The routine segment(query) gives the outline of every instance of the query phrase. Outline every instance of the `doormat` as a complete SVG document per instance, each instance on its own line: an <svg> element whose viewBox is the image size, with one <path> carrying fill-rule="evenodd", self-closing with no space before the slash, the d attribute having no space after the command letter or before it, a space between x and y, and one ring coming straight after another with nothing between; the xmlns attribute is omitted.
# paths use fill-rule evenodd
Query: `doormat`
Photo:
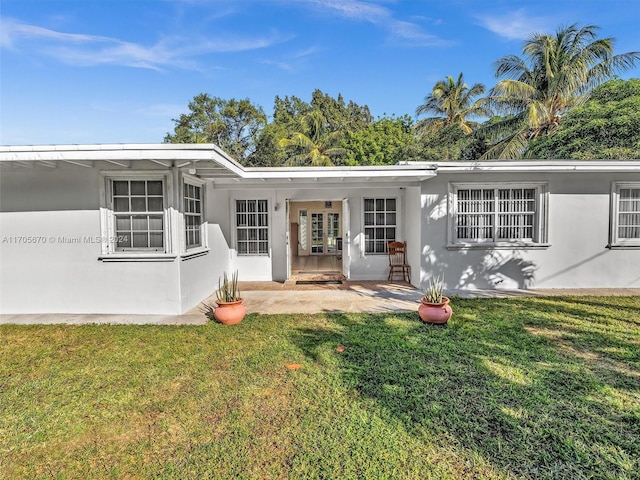
<svg viewBox="0 0 640 480"><path fill-rule="evenodd" d="M296 285L341 285L343 282L339 280L298 280L297 282L296 280Z"/></svg>

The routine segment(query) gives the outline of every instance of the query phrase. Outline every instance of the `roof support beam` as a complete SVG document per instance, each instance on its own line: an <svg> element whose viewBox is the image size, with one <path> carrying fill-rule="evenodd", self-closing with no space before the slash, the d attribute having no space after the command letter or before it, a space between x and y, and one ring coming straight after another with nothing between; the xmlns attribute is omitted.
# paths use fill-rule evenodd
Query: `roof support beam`
<svg viewBox="0 0 640 480"><path fill-rule="evenodd" d="M154 159L150 159L150 161L157 164L168 168L171 167L171 164L172 163L159 160Z"/></svg>
<svg viewBox="0 0 640 480"><path fill-rule="evenodd" d="M130 161L128 164L119 161L109 160L105 160L105 162L119 166L126 168L130 168Z"/></svg>
<svg viewBox="0 0 640 480"><path fill-rule="evenodd" d="M60 160L63 161L63 162L75 165L87 168L92 168L93 166L92 164L88 164L74 161L68 160Z"/></svg>

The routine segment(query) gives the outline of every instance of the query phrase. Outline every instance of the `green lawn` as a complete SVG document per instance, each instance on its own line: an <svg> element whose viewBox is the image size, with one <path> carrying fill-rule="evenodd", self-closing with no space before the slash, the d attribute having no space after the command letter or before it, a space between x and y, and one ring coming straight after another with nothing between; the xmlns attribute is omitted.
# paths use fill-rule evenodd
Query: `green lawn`
<svg viewBox="0 0 640 480"><path fill-rule="evenodd" d="M454 316L446 328L423 325L415 314L249 315L242 324L229 328L213 323L203 326L0 326L0 478L307 478L526 479L640 478L640 297L564 297L560 298L453 299ZM300 362L301 369L289 371L284 366Z"/></svg>

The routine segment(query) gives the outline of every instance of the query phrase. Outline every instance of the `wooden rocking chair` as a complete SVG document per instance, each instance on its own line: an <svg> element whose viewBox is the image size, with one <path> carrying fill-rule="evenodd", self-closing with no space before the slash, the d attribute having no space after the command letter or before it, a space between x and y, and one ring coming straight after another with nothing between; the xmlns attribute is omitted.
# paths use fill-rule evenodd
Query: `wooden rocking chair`
<svg viewBox="0 0 640 480"><path fill-rule="evenodd" d="M389 272L388 281L393 281L394 275L401 273L405 282L410 282L410 265L407 264L406 257L406 242L399 242L396 241L392 242L388 242L387 246L389 259Z"/></svg>

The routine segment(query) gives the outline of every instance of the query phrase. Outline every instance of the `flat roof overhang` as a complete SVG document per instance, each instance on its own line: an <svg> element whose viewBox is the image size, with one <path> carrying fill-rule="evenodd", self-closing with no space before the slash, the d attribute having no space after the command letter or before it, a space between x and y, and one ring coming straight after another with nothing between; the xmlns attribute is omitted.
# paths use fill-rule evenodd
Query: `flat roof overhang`
<svg viewBox="0 0 640 480"><path fill-rule="evenodd" d="M90 168L112 169L116 167L123 169L177 168L205 179L210 179L221 188L237 188L240 182L245 186L286 185L291 183L321 186L332 184L365 184L370 183L400 184L417 183L436 175L436 167L432 165L359 166L355 167L283 167L245 168L214 144L104 144L96 145L0 146L0 165L22 168L44 167L56 168L60 163Z"/></svg>
<svg viewBox="0 0 640 480"><path fill-rule="evenodd" d="M12 168L56 168L61 164L104 169L130 169L175 168L212 181L219 188L237 188L240 183L246 187L303 185L309 188L348 185L356 187L365 187L370 184L407 186L415 185L438 174L568 172L627 172L631 173L640 172L640 160L545 160L442 162L406 162L390 166L318 167L283 167L245 168L214 144L98 144L86 145L0 146L0 166Z"/></svg>
<svg viewBox="0 0 640 480"><path fill-rule="evenodd" d="M171 168L175 167L188 171L195 171L195 174L205 178L241 178L244 168L214 144L103 144L101 145L62 145L40 146L0 146L0 165L28 168L36 166L55 168L61 163L83 167L104 169L118 167L122 169L151 168Z"/></svg>
<svg viewBox="0 0 640 480"><path fill-rule="evenodd" d="M452 173L478 173L485 172L495 173L556 172L591 172L595 173L616 172L640 172L640 160L521 160L515 161L491 160L489 161L454 162L437 162L437 170L439 174ZM400 165L433 165L425 162L404 162Z"/></svg>
<svg viewBox="0 0 640 480"><path fill-rule="evenodd" d="M241 179L217 178L213 180L217 188L238 188L239 184L249 187L270 187L285 188L300 184L306 188L318 188L348 186L352 187L365 188L373 184L378 186L387 185L407 186L416 185L420 182L436 175L436 170L434 166L427 167L401 166L372 166L370 167L282 167L260 168L246 168Z"/></svg>

